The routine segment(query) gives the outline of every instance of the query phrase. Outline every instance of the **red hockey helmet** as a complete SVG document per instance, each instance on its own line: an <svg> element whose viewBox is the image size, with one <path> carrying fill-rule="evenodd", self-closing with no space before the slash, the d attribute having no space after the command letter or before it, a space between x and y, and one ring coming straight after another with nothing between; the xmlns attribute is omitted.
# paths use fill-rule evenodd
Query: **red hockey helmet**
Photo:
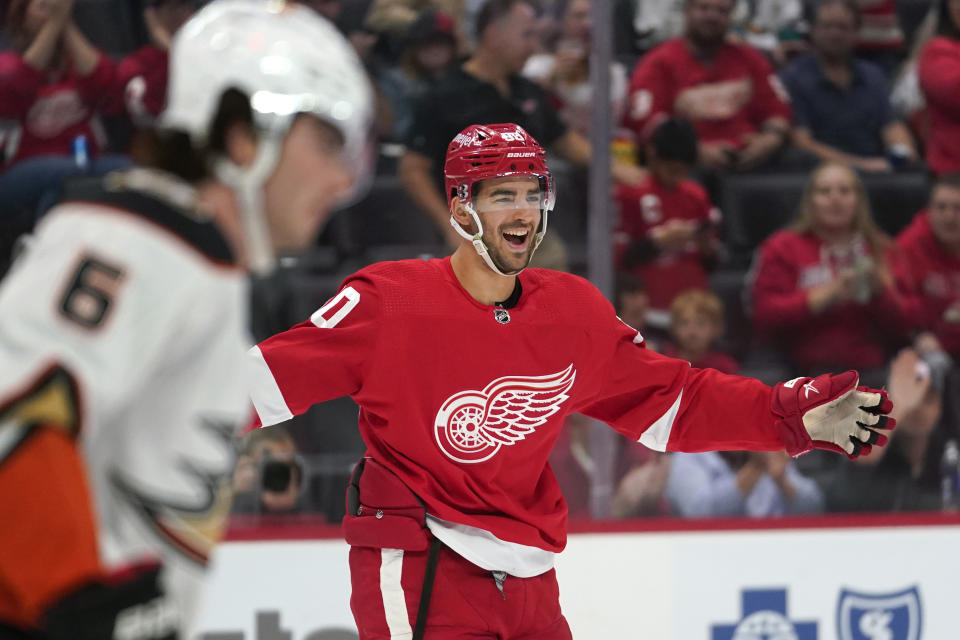
<svg viewBox="0 0 960 640"><path fill-rule="evenodd" d="M545 211L552 210L555 196L551 175L547 166L544 150L534 138L517 124L471 125L459 133L448 146L444 170L446 193L449 203L456 195L463 203L470 203L473 184L481 180L512 175L532 175L540 177Z"/></svg>
<svg viewBox="0 0 960 640"><path fill-rule="evenodd" d="M469 241L488 266L497 274L506 275L494 262L483 239L483 225L472 202L473 185L482 180L514 175L535 176L539 179L541 219L534 236L530 258L540 244L547 229L548 216L554 205L555 192L543 149L523 128L515 124L493 124L489 125L471 125L458 134L449 145L444 169L448 204L456 197L473 219L476 226L476 232L472 235L456 221L451 210L450 224L459 235Z"/></svg>

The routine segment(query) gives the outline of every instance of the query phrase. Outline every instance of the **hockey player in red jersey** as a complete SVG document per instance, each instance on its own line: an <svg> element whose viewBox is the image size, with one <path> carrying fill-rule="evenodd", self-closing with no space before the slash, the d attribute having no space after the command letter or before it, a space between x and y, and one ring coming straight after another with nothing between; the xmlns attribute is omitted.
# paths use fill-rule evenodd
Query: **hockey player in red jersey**
<svg viewBox="0 0 960 640"><path fill-rule="evenodd" d="M591 283L566 273L525 268L548 226L554 188L541 146L513 123L468 127L449 144L444 172L452 225L465 240L450 258L377 263L345 279L340 292L302 323L250 350L254 403L263 426L279 423L319 402L348 394L360 405L359 426L368 450L349 483L344 531L351 548L352 607L362 639L410 637L439 640L465 637L540 640L572 637L560 610L553 562L566 543L566 504L546 460L567 415L576 411L606 422L618 431L658 451L698 451L722 449L783 450L797 455L818 447L856 456L887 441L877 430L893 427L886 393L858 386L857 372L798 379L771 388L755 380L700 369L646 350L642 336L617 318L610 304Z"/></svg>
<svg viewBox="0 0 960 640"><path fill-rule="evenodd" d="M65 197L41 219L33 238L0 287L0 637L54 640L170 640L193 621L208 552L224 529L229 511L233 440L252 417L241 371L250 345L248 271L268 272L278 251L293 252L308 244L340 197L348 197L368 141L372 102L367 76L353 49L333 26L306 8L274 1L215 0L178 31L171 50L168 107L144 146L152 151L139 168L65 186Z"/></svg>

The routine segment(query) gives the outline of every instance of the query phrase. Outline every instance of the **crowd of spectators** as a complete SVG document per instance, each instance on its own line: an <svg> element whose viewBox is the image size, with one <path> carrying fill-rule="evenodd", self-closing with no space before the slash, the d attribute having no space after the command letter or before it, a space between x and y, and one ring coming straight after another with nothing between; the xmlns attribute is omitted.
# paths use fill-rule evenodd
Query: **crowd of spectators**
<svg viewBox="0 0 960 640"><path fill-rule="evenodd" d="M557 211L534 265L583 272L586 247L586 171L596 154L611 154L617 310L623 320L646 335L648 347L702 366L774 381L800 375L857 368L865 384L889 388L901 420L891 445L856 463L812 454L793 461L780 454L656 454L623 440L615 457L613 511L617 517L669 515L759 517L827 511L939 509L940 458L960 434L960 284L960 0L616 0L609 96L596 97L590 77L591 0L313 0L306 3L339 26L361 54L377 94L378 171L369 198L334 220L317 249L275 284L274 304L333 293L340 275L375 257L440 256L461 240L450 227L441 169L448 141L469 123L518 122L547 148L559 191ZM70 177L100 175L126 167L139 152L137 131L154 123L164 106L169 42L202 0L0 0L0 272L11 257L16 238L31 229ZM333 412L310 414L278 436L245 442L236 480L240 512L295 512L315 508L318 441L312 429L356 430L342 404ZM588 423L575 418L557 445L553 463L575 517L588 516L592 464ZM758 211L732 196L766 183L794 185ZM591 142L591 117L597 105L610 111L616 136L600 149ZM731 230L753 218L789 222L765 225L754 243L734 245ZM895 179L908 186L907 206L878 194ZM384 254L364 241L373 225L396 246ZM360 453L355 436L322 442L352 456ZM123 38L106 39L103 23L128 26ZM349 470L341 466L323 477L340 486Z"/></svg>

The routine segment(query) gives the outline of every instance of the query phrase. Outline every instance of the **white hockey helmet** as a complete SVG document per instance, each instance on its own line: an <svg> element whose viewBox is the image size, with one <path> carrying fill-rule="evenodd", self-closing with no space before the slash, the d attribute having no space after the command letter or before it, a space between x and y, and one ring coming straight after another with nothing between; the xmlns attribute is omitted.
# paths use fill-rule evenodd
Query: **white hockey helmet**
<svg viewBox="0 0 960 640"><path fill-rule="evenodd" d="M371 127L374 101L367 75L354 49L331 23L308 8L279 0L215 0L194 15L176 34L171 45L167 104L159 123L162 128L187 132L197 147L205 145L222 97L227 90L236 89L248 96L255 125L261 134L257 155L251 167L239 168L225 161L215 167L215 175L239 191L252 269L262 272L271 270L274 262L261 201L263 184L275 169L284 137L297 114L313 114L343 135L345 159L351 164L357 185L365 182L371 167Z"/></svg>

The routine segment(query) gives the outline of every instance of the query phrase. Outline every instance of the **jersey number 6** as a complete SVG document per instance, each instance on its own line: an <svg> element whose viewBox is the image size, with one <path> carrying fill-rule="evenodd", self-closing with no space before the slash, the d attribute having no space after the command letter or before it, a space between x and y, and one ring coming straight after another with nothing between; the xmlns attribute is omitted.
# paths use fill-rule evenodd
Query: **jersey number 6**
<svg viewBox="0 0 960 640"><path fill-rule="evenodd" d="M64 316L87 329L95 329L103 323L109 313L114 296L124 274L123 270L85 254L81 259L60 302L59 309Z"/></svg>

